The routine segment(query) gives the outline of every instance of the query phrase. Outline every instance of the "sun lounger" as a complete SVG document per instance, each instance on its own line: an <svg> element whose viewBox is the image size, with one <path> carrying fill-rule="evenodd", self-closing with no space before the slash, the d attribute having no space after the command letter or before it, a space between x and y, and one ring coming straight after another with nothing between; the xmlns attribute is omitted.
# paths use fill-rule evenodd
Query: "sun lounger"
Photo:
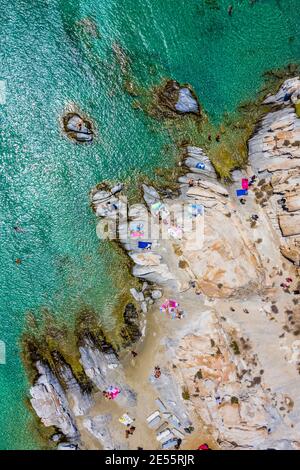
<svg viewBox="0 0 300 470"><path fill-rule="evenodd" d="M169 449L173 447L177 444L177 439L173 438L170 439L162 444L162 449Z"/></svg>
<svg viewBox="0 0 300 470"><path fill-rule="evenodd" d="M158 410L154 412L149 416L148 416L146 420L148 423L152 421L154 419L160 415L160 413Z"/></svg>
<svg viewBox="0 0 300 470"><path fill-rule="evenodd" d="M171 432L169 428L165 429L164 431L157 433L157 440L160 441L164 441L165 439L170 437L171 436Z"/></svg>
<svg viewBox="0 0 300 470"><path fill-rule="evenodd" d="M175 426L180 427L181 425L181 424L178 418L176 417L178 416L172 415L169 420L172 425Z"/></svg>
<svg viewBox="0 0 300 470"><path fill-rule="evenodd" d="M157 417L153 419L149 424L148 422L148 426L153 429L158 428L156 427L160 424L161 418L162 417L158 416Z"/></svg>
<svg viewBox="0 0 300 470"><path fill-rule="evenodd" d="M148 424L148 426L152 428L156 428L159 424L161 420L161 419L159 411L156 411L150 415L146 420Z"/></svg>
<svg viewBox="0 0 300 470"><path fill-rule="evenodd" d="M172 428L171 431L175 436L175 437L183 439L185 437L184 433L179 430L175 428Z"/></svg>
<svg viewBox="0 0 300 470"><path fill-rule="evenodd" d="M165 421L157 428L156 433L160 433L166 429L169 423L166 421Z"/></svg>
<svg viewBox="0 0 300 470"><path fill-rule="evenodd" d="M167 409L163 402L158 398L155 401L155 402L161 411L163 412L167 411Z"/></svg>

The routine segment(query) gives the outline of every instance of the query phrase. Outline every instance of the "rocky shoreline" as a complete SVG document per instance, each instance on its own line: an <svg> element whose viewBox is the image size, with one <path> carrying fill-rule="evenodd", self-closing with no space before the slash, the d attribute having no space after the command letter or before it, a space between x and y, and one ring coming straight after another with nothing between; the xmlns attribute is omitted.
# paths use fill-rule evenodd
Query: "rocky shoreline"
<svg viewBox="0 0 300 470"><path fill-rule="evenodd" d="M146 320L156 325L161 347L151 352L151 360L142 350L137 360L146 368L145 382L138 383L130 376L132 368L125 356L119 357L111 345L99 345L91 335L83 336L79 346L80 362L92 388L84 390L76 380L70 367L62 362L56 372L39 359L34 363L39 377L30 390L32 406L44 425L56 428L53 440L59 441L58 448L89 448L89 435L97 448L111 449L135 446L136 440L126 441L117 429L117 417L126 412L134 414L147 443L138 444L172 449L180 437L183 448L196 448L193 440L200 431L205 433L213 448L232 449L300 449L299 407L300 355L299 269L299 170L300 120L295 111L295 105L299 100L300 80L296 78L286 81L276 95L268 97L265 102L271 109L263 118L249 142L249 161L246 170L233 172L231 185L225 187L218 179L214 168L203 149L192 145L186 145L183 163L186 173L178 178L178 191L161 191L149 185L142 185L143 201L123 212L125 189L121 183L114 186L104 183L91 190L91 205L99 221L97 234L105 232L105 226L118 232L119 241L133 263L132 274L141 281L141 289L131 288L132 302L125 309L124 320L132 333L128 346L145 334ZM182 205L193 206L191 221L201 221L205 214L203 245L193 238L193 230L173 221L170 214L179 220ZM180 319L164 318L159 310L160 302L169 297L178 299L185 315ZM245 206L241 205L235 194L243 178L249 178L254 173L257 179L249 190ZM113 384L122 391L106 413L105 398L98 394ZM162 375L158 381L147 365L154 360L160 361ZM166 230L168 236L161 238L148 231L149 223ZM188 107L177 112L196 112L195 103ZM141 393L149 398L149 408L141 400Z"/></svg>

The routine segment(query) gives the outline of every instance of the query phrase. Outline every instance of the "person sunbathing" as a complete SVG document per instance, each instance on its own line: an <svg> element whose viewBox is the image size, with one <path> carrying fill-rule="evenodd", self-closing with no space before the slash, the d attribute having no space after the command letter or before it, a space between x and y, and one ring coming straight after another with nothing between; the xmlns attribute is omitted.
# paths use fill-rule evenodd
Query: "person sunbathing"
<svg viewBox="0 0 300 470"><path fill-rule="evenodd" d="M156 366L154 370L154 377L156 378L160 378L161 376L161 370L159 366Z"/></svg>

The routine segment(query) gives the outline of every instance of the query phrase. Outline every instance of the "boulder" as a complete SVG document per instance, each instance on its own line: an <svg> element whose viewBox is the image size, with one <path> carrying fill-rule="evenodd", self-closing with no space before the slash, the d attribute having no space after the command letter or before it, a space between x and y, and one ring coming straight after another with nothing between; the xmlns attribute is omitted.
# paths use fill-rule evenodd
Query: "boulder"
<svg viewBox="0 0 300 470"><path fill-rule="evenodd" d="M112 197L112 195L110 192L103 190L98 190L92 197L92 201L95 203L101 202L106 200Z"/></svg>
<svg viewBox="0 0 300 470"><path fill-rule="evenodd" d="M93 141L94 135L91 122L87 120L82 118L78 113L67 113L63 118L63 127L66 134L70 139L74 140L79 143L87 142L91 143Z"/></svg>
<svg viewBox="0 0 300 470"><path fill-rule="evenodd" d="M146 206L143 204L135 204L129 207L128 215L130 219L134 219L147 220L148 216L148 212Z"/></svg>
<svg viewBox="0 0 300 470"><path fill-rule="evenodd" d="M274 95L269 96L265 99L264 104L279 105L288 105L291 103L296 103L300 96L300 81L299 77L292 77L294 78L287 79L280 88L278 92Z"/></svg>
<svg viewBox="0 0 300 470"><path fill-rule="evenodd" d="M300 240L291 239L286 242L281 244L280 248L282 255L291 261L297 266L300 266Z"/></svg>
<svg viewBox="0 0 300 470"><path fill-rule="evenodd" d="M75 416L81 416L86 414L90 410L94 403L94 401L90 393L83 391L79 384L76 380L70 367L66 364L56 361L57 365L57 371L62 379L64 384L65 389L68 397L71 409Z"/></svg>
<svg viewBox="0 0 300 470"><path fill-rule="evenodd" d="M70 451L78 450L78 445L75 445L67 442L63 442L59 444L58 443L57 450Z"/></svg>
<svg viewBox="0 0 300 470"><path fill-rule="evenodd" d="M143 184L142 187L144 194L144 199L148 206L150 206L156 202L160 200L160 196L154 187Z"/></svg>
<svg viewBox="0 0 300 470"><path fill-rule="evenodd" d="M63 435L76 442L79 438L79 433L75 423L74 416L71 410L67 399L66 394L57 378L47 364L37 361L36 366L39 376L39 377L35 384L30 389L30 393L31 397L30 402L37 415L46 427L53 426L61 431Z"/></svg>
<svg viewBox="0 0 300 470"><path fill-rule="evenodd" d="M198 103L196 99L193 95L190 89L185 87L186 88L181 88L179 91L179 95L178 100L175 106L176 111L180 112L181 113L191 113L198 114L200 109Z"/></svg>
<svg viewBox="0 0 300 470"><path fill-rule="evenodd" d="M80 361L87 376L98 389L101 390L105 389L106 387L110 385L109 380L107 377L109 375L109 371L114 369L119 366L119 362L116 354L112 351L105 353L99 350L89 338L86 338L83 343L79 348L80 354Z"/></svg>
<svg viewBox="0 0 300 470"><path fill-rule="evenodd" d="M151 282L158 283L158 284L167 282L167 281L175 279L173 275L166 264L161 264L157 266L137 266L139 265L134 266L132 272L134 276L145 279Z"/></svg>
<svg viewBox="0 0 300 470"><path fill-rule="evenodd" d="M279 223L283 236L286 237L294 235L300 235L300 213L296 212L298 213L292 214L285 214L279 215Z"/></svg>
<svg viewBox="0 0 300 470"><path fill-rule="evenodd" d="M155 300L157 300L161 298L162 296L162 292L160 290L156 289L157 290L153 290L151 293L151 297Z"/></svg>
<svg viewBox="0 0 300 470"><path fill-rule="evenodd" d="M124 184L122 183L117 183L116 185L112 187L111 192L113 195L118 193L122 191L124 187Z"/></svg>
<svg viewBox="0 0 300 470"><path fill-rule="evenodd" d="M78 115L74 114L69 117L66 122L66 130L69 131L75 132L79 132L79 131L84 134L90 134L90 130L85 124L82 118Z"/></svg>
<svg viewBox="0 0 300 470"><path fill-rule="evenodd" d="M162 87L158 92L157 98L158 102L159 113L166 117L173 117L177 114L193 114L200 115L200 107L197 98L195 94L189 86L181 86L177 81L173 80L168 80Z"/></svg>
<svg viewBox="0 0 300 470"><path fill-rule="evenodd" d="M138 289L132 288L131 287L130 292L134 299L138 302L143 302L144 300L144 296L143 292L140 292L136 290Z"/></svg>

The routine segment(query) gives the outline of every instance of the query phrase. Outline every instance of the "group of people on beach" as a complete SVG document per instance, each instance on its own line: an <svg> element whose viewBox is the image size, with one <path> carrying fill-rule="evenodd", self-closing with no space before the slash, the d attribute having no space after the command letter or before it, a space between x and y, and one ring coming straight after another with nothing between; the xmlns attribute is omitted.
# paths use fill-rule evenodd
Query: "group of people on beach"
<svg viewBox="0 0 300 470"><path fill-rule="evenodd" d="M110 386L108 389L103 391L102 393L103 397L110 400L114 400L120 393L121 392L119 388L117 387Z"/></svg>
<svg viewBox="0 0 300 470"><path fill-rule="evenodd" d="M155 366L154 371L154 377L157 379L161 377L161 370L159 366Z"/></svg>
<svg viewBox="0 0 300 470"><path fill-rule="evenodd" d="M255 174L253 175L249 178L248 187L249 187L253 186L257 178L257 177ZM246 199L244 198L240 198L240 204L245 205L246 203Z"/></svg>
<svg viewBox="0 0 300 470"><path fill-rule="evenodd" d="M136 427L132 425L127 429L125 431L125 436L127 440L131 434L132 436L133 434L136 429Z"/></svg>
<svg viewBox="0 0 300 470"><path fill-rule="evenodd" d="M189 187L193 187L200 186L201 183L200 180L195 180L191 178L191 179L188 180L188 183Z"/></svg>
<svg viewBox="0 0 300 470"><path fill-rule="evenodd" d="M286 282L281 283L280 286L281 287L282 287L285 292L290 292L291 283L293 282L293 279L289 277L285 279Z"/></svg>

